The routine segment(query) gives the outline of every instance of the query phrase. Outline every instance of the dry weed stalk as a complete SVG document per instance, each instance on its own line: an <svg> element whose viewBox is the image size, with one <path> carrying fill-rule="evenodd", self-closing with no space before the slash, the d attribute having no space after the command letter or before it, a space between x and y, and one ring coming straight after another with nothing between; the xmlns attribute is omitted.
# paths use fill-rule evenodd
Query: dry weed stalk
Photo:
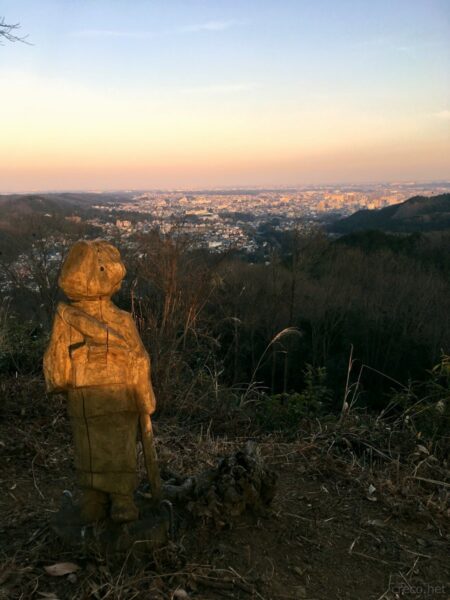
<svg viewBox="0 0 450 600"><path fill-rule="evenodd" d="M290 335L296 335L300 337L302 336L302 332L298 328L294 327L288 327L277 333L267 345L260 357L253 372L251 376L250 381L245 392L241 398L240 404L240 408L244 407L248 403L247 399L250 393L254 388L256 375L268 351L275 343L279 341L284 337Z"/></svg>

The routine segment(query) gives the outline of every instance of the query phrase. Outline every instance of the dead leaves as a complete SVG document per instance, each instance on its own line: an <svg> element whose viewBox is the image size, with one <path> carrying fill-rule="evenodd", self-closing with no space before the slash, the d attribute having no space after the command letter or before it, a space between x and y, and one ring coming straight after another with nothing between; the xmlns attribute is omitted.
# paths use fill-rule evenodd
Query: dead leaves
<svg viewBox="0 0 450 600"><path fill-rule="evenodd" d="M55 577L59 577L67 575L74 573L80 569L80 567L74 563L70 562L60 562L49 566L45 566L44 569L49 576Z"/></svg>
<svg viewBox="0 0 450 600"><path fill-rule="evenodd" d="M44 569L47 574L52 577L62 577L67 576L67 579L72 583L76 583L76 577L75 573L80 570L80 566L72 562L60 562L48 566L44 566ZM54 592L49 592L37 591L37 595L38 597L50 600L63 600Z"/></svg>

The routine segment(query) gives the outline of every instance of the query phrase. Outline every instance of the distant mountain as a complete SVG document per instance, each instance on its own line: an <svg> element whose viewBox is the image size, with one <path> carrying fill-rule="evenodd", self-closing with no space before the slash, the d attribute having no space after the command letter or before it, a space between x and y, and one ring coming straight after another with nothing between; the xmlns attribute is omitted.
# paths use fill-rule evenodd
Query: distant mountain
<svg viewBox="0 0 450 600"><path fill-rule="evenodd" d="M0 219L10 215L19 216L19 215L44 214L61 214L59 215L71 214L73 210L79 208L81 203L76 199L63 197L65 195L46 195L29 194L25 195L16 195L0 196Z"/></svg>
<svg viewBox="0 0 450 600"><path fill-rule="evenodd" d="M0 257L17 255L22 247L27 245L30 239L37 236L50 235L56 232L62 235L80 231L80 227L84 227L84 231L97 236L100 232L95 226L74 222L65 218L77 215L84 219L97 215L98 211L93 207L99 200L99 195L92 193L48 193L43 194L22 194L0 195ZM114 201L114 195L108 196L106 201Z"/></svg>
<svg viewBox="0 0 450 600"><path fill-rule="evenodd" d="M87 210L97 203L101 201L102 204L126 200L130 195L125 192L113 193L97 193L81 192L79 193L56 193L34 194L22 194L0 195L0 219L12 214L13 215L49 214L62 216L70 214L79 213Z"/></svg>
<svg viewBox="0 0 450 600"><path fill-rule="evenodd" d="M419 196L413 197L401 203L376 210L361 210L346 218L336 221L330 225L330 231L338 233L348 233L366 230L377 230L406 233L420 231L437 231L450 229L450 195L449 193L429 197Z"/></svg>

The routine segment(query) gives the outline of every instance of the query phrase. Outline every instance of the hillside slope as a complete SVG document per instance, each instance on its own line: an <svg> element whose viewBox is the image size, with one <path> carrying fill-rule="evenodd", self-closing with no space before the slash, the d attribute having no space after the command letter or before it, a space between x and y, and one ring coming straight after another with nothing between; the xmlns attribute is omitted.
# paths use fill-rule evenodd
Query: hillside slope
<svg viewBox="0 0 450 600"><path fill-rule="evenodd" d="M378 230L398 232L433 231L445 230L450 228L450 194L443 194L430 197L416 196L401 203L376 210L361 210L348 217L335 222L330 227L331 231L339 233L348 233L365 230Z"/></svg>
<svg viewBox="0 0 450 600"><path fill-rule="evenodd" d="M66 198L62 195L55 196L36 194L28 194L26 195L11 195L0 197L0 214L2 218L13 216L24 216L33 215L54 214L64 215L73 213L71 212L80 206L80 202L70 198Z"/></svg>

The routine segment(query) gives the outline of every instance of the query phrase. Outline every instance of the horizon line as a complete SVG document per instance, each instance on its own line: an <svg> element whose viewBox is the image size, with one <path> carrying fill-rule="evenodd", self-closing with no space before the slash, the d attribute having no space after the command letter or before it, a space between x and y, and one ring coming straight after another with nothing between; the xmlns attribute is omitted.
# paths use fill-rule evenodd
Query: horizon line
<svg viewBox="0 0 450 600"><path fill-rule="evenodd" d="M434 185L441 184L450 185L450 179L413 180L409 179L403 180L367 181L362 182L340 181L319 183L299 184L275 184L270 185L250 184L229 185L181 186L166 187L162 186L150 187L145 187L97 188L30 188L18 191L0 191L0 195L12 195L52 193L89 193L93 194L114 193L130 193L160 191L170 192L183 191L192 191L239 190L252 189L264 191L264 190L293 189L297 190L302 189L322 187L367 186L394 185Z"/></svg>

